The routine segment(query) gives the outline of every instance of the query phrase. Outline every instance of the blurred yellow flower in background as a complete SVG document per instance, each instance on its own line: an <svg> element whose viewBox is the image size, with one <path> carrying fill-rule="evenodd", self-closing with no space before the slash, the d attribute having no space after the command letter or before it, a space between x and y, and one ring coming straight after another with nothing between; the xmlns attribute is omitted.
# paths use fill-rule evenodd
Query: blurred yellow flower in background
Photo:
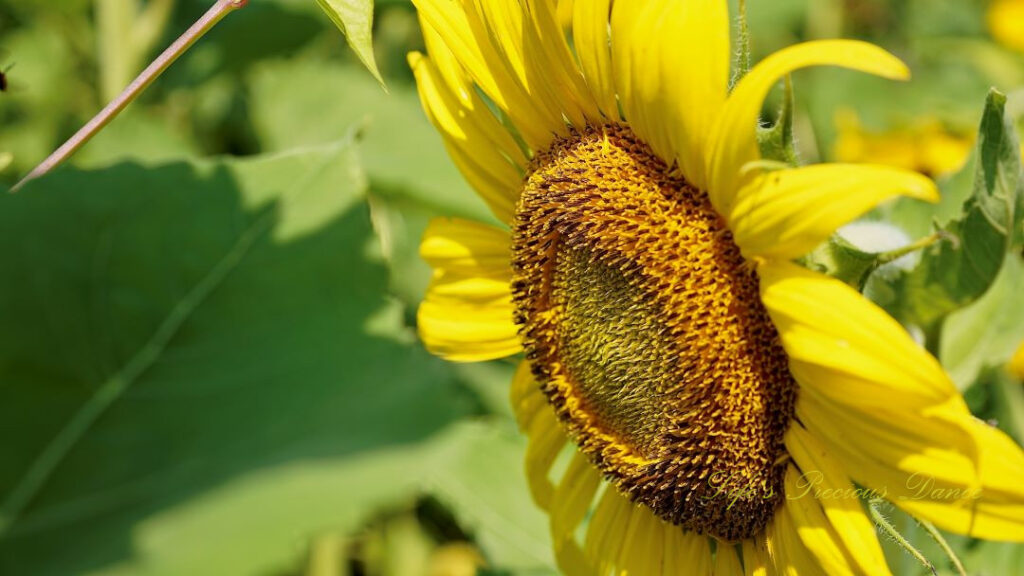
<svg viewBox="0 0 1024 576"><path fill-rule="evenodd" d="M1009 48L1019 51L1024 53L1024 0L995 0L990 4L987 14L988 27L992 35L996 40Z"/></svg>
<svg viewBox="0 0 1024 576"><path fill-rule="evenodd" d="M840 110L836 117L838 133L834 148L836 161L845 162L885 164L915 171L935 177L941 177L957 171L964 165L972 149L974 141L972 136L954 133L946 128L938 119L923 119L905 128L882 131L873 131L865 129L856 113L850 109Z"/></svg>
<svg viewBox="0 0 1024 576"><path fill-rule="evenodd" d="M1012 374L1020 380L1024 380L1024 342L1022 342L1008 364L1008 368L1011 374Z"/></svg>

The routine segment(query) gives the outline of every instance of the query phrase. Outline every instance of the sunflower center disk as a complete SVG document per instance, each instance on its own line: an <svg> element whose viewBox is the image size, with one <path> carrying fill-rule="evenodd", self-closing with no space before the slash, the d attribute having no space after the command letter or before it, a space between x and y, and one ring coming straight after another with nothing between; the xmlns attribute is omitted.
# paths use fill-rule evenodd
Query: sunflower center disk
<svg viewBox="0 0 1024 576"><path fill-rule="evenodd" d="M513 243L514 299L528 357L536 377L577 444L622 492L671 523L731 542L753 536L767 525L783 496L782 482L786 463L783 437L793 413L796 390L778 334L760 301L758 279L705 194L671 172L627 127L603 126L558 142L536 158L517 210Z"/></svg>

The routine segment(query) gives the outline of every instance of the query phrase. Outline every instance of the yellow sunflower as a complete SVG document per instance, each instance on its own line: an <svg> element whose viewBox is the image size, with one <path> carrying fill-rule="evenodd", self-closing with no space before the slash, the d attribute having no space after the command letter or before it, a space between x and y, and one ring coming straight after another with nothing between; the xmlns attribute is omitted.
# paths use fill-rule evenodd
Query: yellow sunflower
<svg viewBox="0 0 1024 576"><path fill-rule="evenodd" d="M1024 381L1024 342L1022 342L1012 357L1007 366L1010 373L1020 380Z"/></svg>
<svg viewBox="0 0 1024 576"><path fill-rule="evenodd" d="M987 21L990 32L995 39L1005 46L1024 53L1024 0L993 0L989 6L987 13Z"/></svg>
<svg viewBox="0 0 1024 576"><path fill-rule="evenodd" d="M791 262L876 204L897 194L936 201L935 185L919 174L885 166L832 164L787 168L762 160L755 134L763 99L780 78L803 66L836 65L897 79L909 75L903 63L875 46L851 41L821 41L794 46L768 57L729 89L731 51L726 0L575 1L569 30L560 24L553 0L417 0L428 55L410 55L422 101L456 164L505 226L454 219L433 221L420 250L436 272L417 316L421 337L431 351L453 361L479 361L525 353L512 385L512 403L529 441L525 465L534 499L549 515L556 557L565 574L889 574L882 552L860 499L868 491L949 531L990 539L1024 540L1024 454L1007 436L973 418L942 368L893 320L850 287Z"/></svg>
<svg viewBox="0 0 1024 576"><path fill-rule="evenodd" d="M969 156L974 143L973 137L952 132L935 119L923 118L908 127L879 132L867 131L862 125L856 113L851 110L842 110L837 115L838 134L835 146L835 158L842 162L868 162L900 167L936 177L949 175L961 169Z"/></svg>

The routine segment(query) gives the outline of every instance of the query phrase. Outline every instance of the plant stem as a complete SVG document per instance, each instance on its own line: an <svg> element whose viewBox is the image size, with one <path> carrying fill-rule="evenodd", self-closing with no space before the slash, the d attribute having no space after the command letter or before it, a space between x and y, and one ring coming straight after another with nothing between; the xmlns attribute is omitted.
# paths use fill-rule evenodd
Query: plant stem
<svg viewBox="0 0 1024 576"><path fill-rule="evenodd" d="M947 237L945 232L939 231L920 239L904 247L886 252L878 253L870 264L865 269L858 283L858 290L863 293L866 284L871 275L880 267L895 261L907 255L926 248Z"/></svg>
<svg viewBox="0 0 1024 576"><path fill-rule="evenodd" d="M98 68L99 66L99 92L103 102L113 100L138 70L140 54L138 46L133 42L131 37L138 10L138 0L94 0L94 8L96 23Z"/></svg>
<svg viewBox="0 0 1024 576"><path fill-rule="evenodd" d="M939 231L918 240L906 246L887 252L881 253L877 256L875 268L894 261L906 255L928 247L934 244L940 240L947 237L945 232Z"/></svg>
<svg viewBox="0 0 1024 576"><path fill-rule="evenodd" d="M249 0L217 0L214 5L145 69L113 100L68 140L13 187L10 191L15 192L30 180L47 173L63 162L77 151L111 121L199 39L231 11L245 6Z"/></svg>
<svg viewBox="0 0 1024 576"><path fill-rule="evenodd" d="M748 24L746 2L745 0L739 0L739 55L736 74L733 80L733 85L745 76L750 68L751 54L749 28Z"/></svg>
<svg viewBox="0 0 1024 576"><path fill-rule="evenodd" d="M132 30L132 40L139 48L140 53L144 55L149 53L160 39L171 17L176 0L150 0L138 15Z"/></svg>
<svg viewBox="0 0 1024 576"><path fill-rule="evenodd" d="M960 576L968 576L963 564L959 558L933 524L926 520L920 519L915 517L915 520L946 554L952 562L955 568Z"/></svg>
<svg viewBox="0 0 1024 576"><path fill-rule="evenodd" d="M882 504L878 501L873 500L869 502L868 508L873 521L880 528L897 544L926 568L933 576L937 576L937 572L934 566L915 548L899 532L885 517L878 507Z"/></svg>

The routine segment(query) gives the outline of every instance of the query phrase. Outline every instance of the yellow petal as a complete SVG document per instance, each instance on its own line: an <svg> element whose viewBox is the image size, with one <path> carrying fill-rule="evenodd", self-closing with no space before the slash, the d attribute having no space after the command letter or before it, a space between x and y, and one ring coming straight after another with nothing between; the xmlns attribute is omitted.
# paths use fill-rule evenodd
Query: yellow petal
<svg viewBox="0 0 1024 576"><path fill-rule="evenodd" d="M803 255L825 240L839 227L855 219L883 201L898 194L938 202L938 192L933 182L921 174L884 166L832 164L821 164L805 167L764 173L747 184L737 195L732 210L726 217L735 240L748 258L759 257L789 260Z"/></svg>
<svg viewBox="0 0 1024 576"><path fill-rule="evenodd" d="M838 575L843 574L886 575L890 574L873 525L864 512L859 500L860 496L837 461L827 453L827 449L798 423L793 422L786 436L786 447L801 472L791 467L786 476L786 505L791 511L804 544L815 556L829 574Z"/></svg>
<svg viewBox="0 0 1024 576"><path fill-rule="evenodd" d="M893 394L904 392L917 399L917 406L943 402L959 394L936 360L913 341L903 328L883 311L846 284L788 262L773 261L759 267L761 298L779 333L793 372L806 375L800 385L831 399L868 407L890 405Z"/></svg>
<svg viewBox="0 0 1024 576"><path fill-rule="evenodd" d="M619 120L619 113L611 62L609 31L608 32L611 8L611 0L592 0L573 3L573 34L574 46L589 90L604 116L611 122Z"/></svg>
<svg viewBox="0 0 1024 576"><path fill-rule="evenodd" d="M602 479L601 474L582 453L577 452L554 492L549 513L551 532L556 559L563 573L587 576L592 572L580 546L576 541L575 532L586 516Z"/></svg>
<svg viewBox="0 0 1024 576"><path fill-rule="evenodd" d="M564 576L592 576L595 572L588 560L583 553L581 548L574 542L565 544L561 547L556 546L554 550L555 558L558 568Z"/></svg>
<svg viewBox="0 0 1024 576"><path fill-rule="evenodd" d="M758 536L753 539L745 539L742 543L742 552L744 568L743 576L776 576L776 572L774 566L771 561L771 556L768 550L768 543L766 537L762 536Z"/></svg>
<svg viewBox="0 0 1024 576"><path fill-rule="evenodd" d="M719 543L715 556L714 566L711 572L712 576L739 576L743 574L743 568L740 563L735 548L731 545L723 543Z"/></svg>
<svg viewBox="0 0 1024 576"><path fill-rule="evenodd" d="M429 351L448 360L458 362L475 362L505 357L521 352L516 326L512 322L512 305L496 300L470 301L458 299L433 297L429 294L420 306L417 317L420 336Z"/></svg>
<svg viewBox="0 0 1024 576"><path fill-rule="evenodd" d="M573 57L563 32L557 21L554 3L549 0L524 0L523 8L532 26L527 27L524 42L524 51L528 62L527 73L534 78L527 77L536 85L544 85L563 115L578 128L599 121L601 116L596 102L592 99L585 80Z"/></svg>
<svg viewBox="0 0 1024 576"><path fill-rule="evenodd" d="M487 140L504 155L521 171L528 166L529 160L505 126L493 115L466 73L464 68L437 33L430 26L423 25L422 30L430 61L436 66L443 82L458 99L465 108L471 110L470 115L483 118L475 123L478 128L486 133Z"/></svg>
<svg viewBox="0 0 1024 576"><path fill-rule="evenodd" d="M607 486L596 507L587 528L584 546L584 551L590 564L595 567L597 573L606 574L615 566L631 513L632 503L618 493L614 487Z"/></svg>
<svg viewBox="0 0 1024 576"><path fill-rule="evenodd" d="M549 475L551 467L559 453L565 446L568 439L552 409L548 409L539 411L527 429L528 442L525 459L525 469L532 496L537 505L545 510L549 510L555 489Z"/></svg>
<svg viewBox="0 0 1024 576"><path fill-rule="evenodd" d="M892 408L863 411L823 400L813 395L802 395L797 405L797 415L811 433L822 439L829 451L858 483L870 488L911 514L931 521L942 529L983 539L1024 541L1024 486L1019 482L1024 475L1024 455L1016 444L1000 431L971 417L961 401L953 401L922 411L900 409L900 396L891 398Z"/></svg>
<svg viewBox="0 0 1024 576"><path fill-rule="evenodd" d="M574 61L556 17L554 3L549 0L490 0L486 1L474 0L467 3L470 23L477 21L473 14L478 13L488 39L503 57L510 74L539 114L546 131L541 138L533 137L527 139L534 150L545 148L554 135L568 135L568 129L563 117L578 127L585 126L590 118L596 120L599 116L598 108L591 98L582 75ZM506 111L517 125L526 121L521 112L513 107Z"/></svg>
<svg viewBox="0 0 1024 576"><path fill-rule="evenodd" d="M678 526L668 526L666 534L666 550L664 567L661 573L665 576L680 574L709 574L712 567L712 557L708 539L693 532L686 532Z"/></svg>
<svg viewBox="0 0 1024 576"><path fill-rule="evenodd" d="M510 6L508 2L486 3L486 15L476 0L414 0L425 27L433 31L441 39L465 70L466 74L495 104L510 120L526 141L535 148L549 142L553 134L564 130L565 124L555 110L548 107L549 102L530 94L521 82L522 77L521 34L517 28L522 22L515 17L518 11L504 10Z"/></svg>
<svg viewBox="0 0 1024 576"><path fill-rule="evenodd" d="M424 36L440 39L448 50L453 54L456 61L462 64L470 78L504 110L509 105L505 99L493 72L503 72L488 65L488 61L475 38L466 14L460 4L453 0L414 0L424 30L429 30Z"/></svg>
<svg viewBox="0 0 1024 576"><path fill-rule="evenodd" d="M557 545L561 539L572 538L575 530L585 518L602 479L601 474L584 454L577 451L556 489L554 502L550 512L552 533Z"/></svg>
<svg viewBox="0 0 1024 576"><path fill-rule="evenodd" d="M790 492L798 488L801 482L800 474L791 466L786 472L786 487L787 497L785 507L792 520L800 541L824 572L832 576L866 575L871 573L866 573L854 568L833 529L818 503L813 496L794 498L789 496ZM879 574L888 574L887 569Z"/></svg>
<svg viewBox="0 0 1024 576"><path fill-rule="evenodd" d="M526 45L535 43L531 38L532 27L517 0L465 0L464 5L476 33L478 42L482 44L493 44L495 51L501 55L501 62L514 81L516 88L521 91L535 108L534 114L547 120L553 131L560 131L564 128L558 104L551 91L552 86L535 72L538 67L537 54L528 54ZM537 144L544 145L543 140ZM510 108L509 112L517 112Z"/></svg>
<svg viewBox="0 0 1024 576"><path fill-rule="evenodd" d="M788 506L782 506L776 510L774 517L768 527L768 537L773 545L773 560L776 571L780 576L825 576L826 572L822 568L815 557L804 545L797 530L797 525Z"/></svg>
<svg viewBox="0 0 1024 576"><path fill-rule="evenodd" d="M496 125L497 121L481 102L475 109L469 106L452 91L432 62L418 53L411 53L408 59L416 77L418 90L426 113L441 135L456 165L501 221L511 222L522 179L519 169L508 160L515 144L509 136L507 141L494 141L495 135L504 132Z"/></svg>
<svg viewBox="0 0 1024 576"><path fill-rule="evenodd" d="M971 417L961 397L936 361L912 341L896 322L845 284L787 263L772 263L761 268L762 297L790 358L790 369L800 386L798 414L810 431L827 443L830 451L857 482L882 492L899 506L949 530L990 539L1024 540L1024 487L1012 480L1024 475L1024 453L1002 434Z"/></svg>
<svg viewBox="0 0 1024 576"><path fill-rule="evenodd" d="M712 565L711 553L707 538L691 533L661 520L649 508L634 504L613 487L608 485L591 519L586 536L585 553L594 569L588 574L605 574L609 573L634 576L666 576L680 574L710 574Z"/></svg>
<svg viewBox="0 0 1024 576"><path fill-rule="evenodd" d="M420 245L420 256L433 267L445 271L511 279L511 240L509 232L482 223L456 218L436 218L429 223Z"/></svg>
<svg viewBox="0 0 1024 576"><path fill-rule="evenodd" d="M707 136L726 99L730 58L728 3L717 0L651 0L646 2L618 2L613 5L612 30L613 67L626 118L638 136L652 146L655 152L670 165L677 160L685 178L702 189L705 184L705 155Z"/></svg>
<svg viewBox="0 0 1024 576"><path fill-rule="evenodd" d="M520 362L514 375L510 389L510 403L521 431L525 431L529 428L530 424L540 411L548 406L547 400L533 376L528 361Z"/></svg>
<svg viewBox="0 0 1024 576"><path fill-rule="evenodd" d="M627 531L616 567L623 573L638 576L661 576L663 561L666 551L666 534L668 526L647 508L643 506L633 506L630 526Z"/></svg>
<svg viewBox="0 0 1024 576"><path fill-rule="evenodd" d="M716 209L723 214L730 213L734 195L742 186L744 179L740 173L748 163L760 158L756 137L756 130L763 101L768 92L780 78L798 69L810 66L833 65L871 73L889 78L905 78L910 74L905 65L896 58L878 47L859 41L829 40L809 42L789 47L770 56L753 68L736 86L730 95L712 131L711 153L708 157L709 195ZM750 172L748 177L754 176L755 172Z"/></svg>
<svg viewBox="0 0 1024 576"><path fill-rule="evenodd" d="M517 328L513 321L513 308L509 283L511 274L508 249L508 233L485 225L457 219L437 219L428 226L421 248L421 256L435 267L435 274L418 312L418 327L423 342L431 352L454 361L477 361L505 357L519 352L521 348Z"/></svg>

